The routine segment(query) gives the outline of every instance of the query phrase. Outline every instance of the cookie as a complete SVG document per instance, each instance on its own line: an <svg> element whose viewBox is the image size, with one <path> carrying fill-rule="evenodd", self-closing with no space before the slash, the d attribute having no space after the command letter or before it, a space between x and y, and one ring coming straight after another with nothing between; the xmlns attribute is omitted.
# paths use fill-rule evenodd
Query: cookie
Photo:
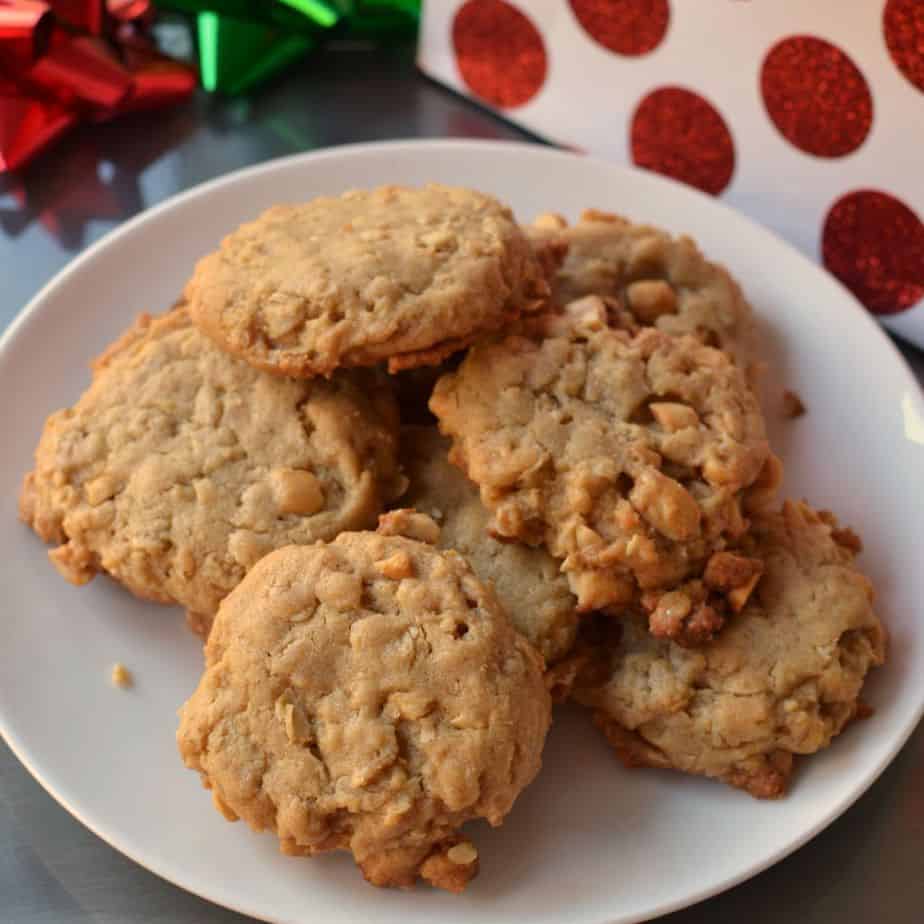
<svg viewBox="0 0 924 924"><path fill-rule="evenodd" d="M475 817L499 826L520 792L536 775L550 718L550 701L543 684L540 656L512 627L496 598L459 555L407 537L346 532L330 543L281 549L263 558L221 605L205 650L206 668L195 692L181 710L177 740L184 763L199 772L225 817L243 819L256 831L274 831L285 854L312 855L339 849L350 850L366 878L375 885L408 887L419 877L449 891L461 891L477 870L477 850L457 829ZM418 530L436 532L435 523L419 516Z"/></svg>
<svg viewBox="0 0 924 924"><path fill-rule="evenodd" d="M404 488L396 457L397 411L385 378L365 369L340 374L329 381L294 381L271 376L221 351L193 325L182 306L159 318L144 316L94 364L92 384L73 408L55 412L47 421L35 455L35 470L26 476L20 502L21 517L47 542L58 544L49 557L68 580L81 585L103 570L141 597L188 608L194 626L205 632L219 603L260 557L280 546L331 538L342 530L374 525L382 508Z"/></svg>
<svg viewBox="0 0 924 924"><path fill-rule="evenodd" d="M576 601L556 560L541 548L532 548L519 543L500 543L487 533L490 515L481 502L477 488L448 460L449 444L434 427L404 427L401 432L401 457L410 486L400 502L431 516L440 526L439 547L455 550L464 556L482 581L490 582L517 629L540 651L548 665L560 660L572 648L577 627ZM406 516L407 511L395 511L382 517L385 522Z"/></svg>
<svg viewBox="0 0 924 924"><path fill-rule="evenodd" d="M480 332L494 329L543 305L550 290L539 260L509 210L493 198L467 189L431 185L419 189L391 186L315 199L303 205L277 205L226 237L218 251L201 259L185 292L194 321L223 348L270 372L302 377L328 375L337 367L370 365L388 360L389 371L436 363L468 344Z"/></svg>
<svg viewBox="0 0 924 924"><path fill-rule="evenodd" d="M617 215L588 209L572 227L558 215L541 215L526 231L535 244L547 251L556 242L567 254L552 278L554 298L562 305L591 294L613 298L640 324L653 326L673 335L690 334L731 354L743 368L751 369L754 357L754 315L736 282L724 268L707 260L688 236L675 237L657 228L633 223Z"/></svg>
<svg viewBox="0 0 924 924"><path fill-rule="evenodd" d="M607 327L606 318L592 311L549 318L532 326L532 336L517 335L473 346L457 372L440 378L429 404L443 432L454 440L450 458L479 486L483 503L492 511L491 532L498 538L545 545L562 563L581 611L628 604L644 590L648 601L692 576L701 577L712 556L746 533L746 506L767 502L778 479L778 463L771 457L758 404L742 373L725 354L690 337L675 337L649 327L633 335ZM694 644L709 637L722 625L723 607L699 601L682 619L656 618L651 629ZM721 596L751 578L714 566L722 575Z"/></svg>
<svg viewBox="0 0 924 924"><path fill-rule="evenodd" d="M572 696L595 711L595 720L626 765L670 768L718 779L764 799L785 793L796 755L813 753L829 745L861 708L859 696L868 670L885 662L885 633L873 609L871 583L853 566L857 545L851 532L839 529L835 519L804 504L786 502L781 513L756 519L748 538L764 566L764 573L747 605L716 640L693 651L650 636L638 620L607 620L613 633L579 675Z"/></svg>

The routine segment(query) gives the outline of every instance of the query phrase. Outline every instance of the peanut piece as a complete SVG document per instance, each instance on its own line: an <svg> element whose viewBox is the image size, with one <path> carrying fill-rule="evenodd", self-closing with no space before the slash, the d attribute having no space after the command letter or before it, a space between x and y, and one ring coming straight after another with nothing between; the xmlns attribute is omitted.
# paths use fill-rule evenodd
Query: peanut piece
<svg viewBox="0 0 924 924"><path fill-rule="evenodd" d="M591 208L583 210L579 218L583 222L612 224L624 226L628 224L627 220L616 214Z"/></svg>
<svg viewBox="0 0 924 924"><path fill-rule="evenodd" d="M387 558L375 562L375 567L383 576L392 580L399 580L413 576L413 566L410 557L407 552L402 550L396 552Z"/></svg>
<svg viewBox="0 0 924 924"><path fill-rule="evenodd" d="M595 570L567 574L570 588L577 598L577 611L585 613L612 605L624 605L632 600L634 586L631 578L607 571Z"/></svg>
<svg viewBox="0 0 924 924"><path fill-rule="evenodd" d="M652 324L660 317L667 314L674 314L677 310L677 301L676 294L670 284L663 280L640 280L630 284L626 290L626 297L629 309L642 322Z"/></svg>
<svg viewBox="0 0 924 924"><path fill-rule="evenodd" d="M462 842L450 848L447 852L447 856L450 861L458 865L468 865L474 862L478 858L478 853L475 847L469 842Z"/></svg>
<svg viewBox="0 0 924 924"><path fill-rule="evenodd" d="M665 594L661 597L650 616L650 622L652 626L667 627L679 627L689 615L692 609L692 602L689 596L681 592L676 591ZM666 634L673 634L673 632L667 632Z"/></svg>
<svg viewBox="0 0 924 924"><path fill-rule="evenodd" d="M738 613L744 608L751 594L762 576L762 571L756 573L744 584L730 591L727 595L728 602L734 612Z"/></svg>
<svg viewBox="0 0 924 924"><path fill-rule="evenodd" d="M114 686L123 689L127 689L133 686L133 679L129 670L122 664L118 662L112 666L111 675L111 681Z"/></svg>
<svg viewBox="0 0 924 924"><path fill-rule="evenodd" d="M730 552L716 552L711 556L706 566L703 577L706 584L716 589L726 591L747 585L755 575L759 577L763 571L763 563L758 559L750 558Z"/></svg>
<svg viewBox="0 0 924 924"><path fill-rule="evenodd" d="M318 479L309 471L281 468L273 470L270 476L273 493L279 512L283 514L293 514L307 516L314 514L324 506L324 495Z"/></svg>
<svg viewBox="0 0 924 924"><path fill-rule="evenodd" d="M687 541L700 535L700 510L695 500L679 482L653 469L645 469L637 479L628 497L634 508L661 534L675 541Z"/></svg>
<svg viewBox="0 0 924 924"><path fill-rule="evenodd" d="M582 332L595 332L607 328L608 317L606 304L600 296L594 295L589 295L570 302L565 309L567 316L572 319L576 329Z"/></svg>
<svg viewBox="0 0 924 924"><path fill-rule="evenodd" d="M665 256L664 249L664 244L661 238L654 233L649 236L638 239L632 246L626 268L629 278L637 279L655 274L663 264Z"/></svg>
<svg viewBox="0 0 924 924"><path fill-rule="evenodd" d="M699 426L700 420L695 410L687 405L671 402L658 402L648 405L656 422L669 432L676 432L683 429Z"/></svg>
<svg viewBox="0 0 924 924"><path fill-rule="evenodd" d="M567 226L567 222L561 215L554 213L543 213L534 219L532 226L537 229L552 231L564 230Z"/></svg>
<svg viewBox="0 0 924 924"><path fill-rule="evenodd" d="M401 536L434 545L438 542L440 534L440 528L436 522L427 515L408 508L402 508L379 516L378 531L381 535L390 536Z"/></svg>

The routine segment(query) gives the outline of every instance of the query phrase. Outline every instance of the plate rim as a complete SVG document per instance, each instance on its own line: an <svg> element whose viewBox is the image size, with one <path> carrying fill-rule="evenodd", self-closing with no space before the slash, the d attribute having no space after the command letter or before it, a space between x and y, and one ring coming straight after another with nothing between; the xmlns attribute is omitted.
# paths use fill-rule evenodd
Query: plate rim
<svg viewBox="0 0 924 924"><path fill-rule="evenodd" d="M414 138L332 145L270 159L227 172L172 195L113 228L59 269L17 313L0 337L0 366L4 362L20 331L49 298L101 252L167 211L226 186L230 187L253 176L293 166L298 163L398 149L439 150L490 149L502 154L587 163L652 187L671 186L672 193L719 211L725 221L738 222L774 239L825 285L851 303L854 315L862 315L867 332L888 348L897 374L919 412L924 417L924 396L919 382L901 352L882 327L839 280L772 229L716 198L671 178L597 157L550 147L540 142L455 138ZM755 877L800 849L844 814L872 786L900 752L924 716L924 684L917 704L871 771L819 819L791 841L745 869L684 897L665 901L645 912L643 918L631 913L608 917L599 924L635 924L696 905ZM28 752L28 746L11 733L0 710L0 736L37 783L76 820L120 854L174 886L207 901L270 924L290 920L252 908L227 894L219 881L213 887L186 884L168 870L170 866L143 849L123 846L120 834L88 818L46 778Z"/></svg>

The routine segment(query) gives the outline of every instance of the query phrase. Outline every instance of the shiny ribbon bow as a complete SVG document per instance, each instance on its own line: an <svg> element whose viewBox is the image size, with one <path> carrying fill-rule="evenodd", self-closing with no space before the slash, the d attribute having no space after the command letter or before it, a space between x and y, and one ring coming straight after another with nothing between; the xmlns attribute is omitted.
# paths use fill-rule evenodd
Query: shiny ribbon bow
<svg viewBox="0 0 924 924"><path fill-rule="evenodd" d="M201 78L204 89L232 95L245 91L279 71L327 38L376 39L415 32L420 10L420 0L158 0L157 7L190 14L195 17Z"/></svg>
<svg viewBox="0 0 924 924"><path fill-rule="evenodd" d="M152 12L149 0L0 0L0 173L21 167L79 121L99 122L129 112L166 106L182 101L192 93L198 80L194 69L160 54L145 34Z"/></svg>

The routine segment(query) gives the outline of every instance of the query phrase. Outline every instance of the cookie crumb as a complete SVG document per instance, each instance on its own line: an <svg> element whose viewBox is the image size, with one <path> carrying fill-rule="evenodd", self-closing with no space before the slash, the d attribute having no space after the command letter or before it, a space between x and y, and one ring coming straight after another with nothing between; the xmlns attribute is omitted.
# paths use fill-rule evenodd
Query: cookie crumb
<svg viewBox="0 0 924 924"><path fill-rule="evenodd" d="M796 392L786 389L783 394L783 412L785 417L789 419L795 419L802 416L806 413L807 409L801 398Z"/></svg>
<svg viewBox="0 0 924 924"><path fill-rule="evenodd" d="M118 662L113 665L111 672L111 682L113 686L122 689L130 689L133 685L133 678L131 673L122 663Z"/></svg>
<svg viewBox="0 0 924 924"><path fill-rule="evenodd" d="M381 515L379 519L378 532L385 536L400 536L433 545L439 541L440 533L440 527L432 518L413 509L401 508Z"/></svg>
<svg viewBox="0 0 924 924"><path fill-rule="evenodd" d="M472 863L477 859L478 853L475 847L469 842L462 842L451 847L447 852L448 859L453 863L459 865L468 865Z"/></svg>

